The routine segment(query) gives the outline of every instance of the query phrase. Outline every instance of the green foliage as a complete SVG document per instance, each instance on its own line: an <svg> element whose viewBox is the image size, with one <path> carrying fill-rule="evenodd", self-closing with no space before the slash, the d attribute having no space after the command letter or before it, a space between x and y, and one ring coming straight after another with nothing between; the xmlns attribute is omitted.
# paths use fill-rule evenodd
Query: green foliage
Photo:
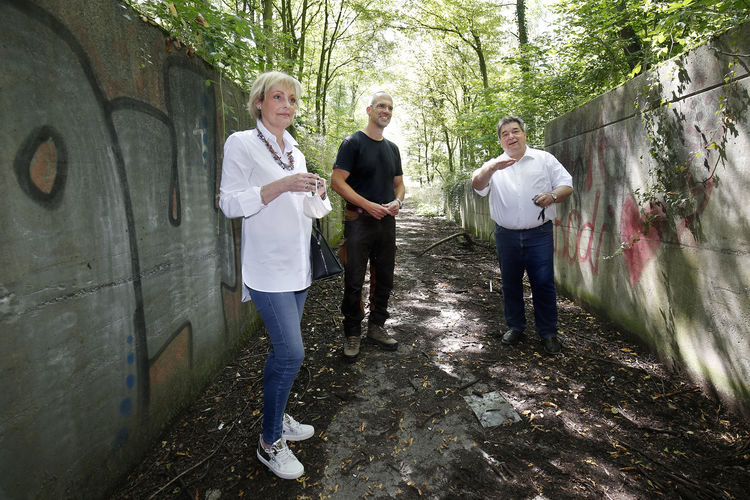
<svg viewBox="0 0 750 500"><path fill-rule="evenodd" d="M180 50L184 48L189 54L195 53L211 64L219 68L240 86L246 89L261 67L262 56L259 52L255 42L259 35L254 13L241 10L228 10L214 3L197 0L175 0L169 1L125 0L144 16L157 23L169 33L169 50Z"/></svg>
<svg viewBox="0 0 750 500"><path fill-rule="evenodd" d="M442 209L439 205L423 203L419 202L416 208L416 211L419 215L427 217L437 217L442 216Z"/></svg>
<svg viewBox="0 0 750 500"><path fill-rule="evenodd" d="M560 44L572 57L573 68L583 87L601 91L616 87L628 79L707 40L731 27L750 19L750 5L747 0L681 0L675 1L653 0L620 0L604 2L599 0L560 0L554 8L563 21L556 34Z"/></svg>
<svg viewBox="0 0 750 500"><path fill-rule="evenodd" d="M423 216L432 217L438 217L443 215L443 197L441 189L432 185L424 184L419 185L411 185L407 186L408 196L407 202L409 207L414 208L417 213Z"/></svg>
<svg viewBox="0 0 750 500"><path fill-rule="evenodd" d="M700 205L704 200L707 192L719 183L718 167L726 162L726 150L729 142L739 134L737 126L743 120L742 113L750 107L750 97L745 89L738 85L732 61L721 90L723 94L718 100L714 115L715 127L708 129L704 123L689 123L685 116L665 97L666 93L660 81L651 79L644 87L636 103L649 138L650 163L648 188L636 190L644 222L643 233L647 234L652 226L673 226L676 220L683 220L696 238L700 236L699 219ZM676 67L677 95L683 95L691 80L680 59L674 62ZM701 147L696 150L687 150L683 144L687 126L695 129L701 136Z"/></svg>
<svg viewBox="0 0 750 500"><path fill-rule="evenodd" d="M544 124L636 75L750 18L750 0L557 0L552 21L539 20L546 12L547 0L501 3L491 0L408 0L396 7L372 0L125 0L169 33L169 48L198 54L245 89L260 71L277 67L299 78L305 90L297 130L311 169L328 174L340 140L364 125L362 100L375 88L389 89L398 102L394 118L400 121L403 135L400 145L408 174L425 182L448 186L460 184L478 165L501 152L495 129L498 119L509 114L521 116L528 124L529 144L540 148L544 143ZM654 173L656 192L678 193L680 170ZM666 164L673 160L666 152L654 151L654 160ZM527 6L524 25L516 16L519 6ZM721 140L706 140L720 157ZM682 197L664 199L674 206L685 203ZM663 128L653 133L664 136L680 132ZM731 106L726 105L721 116L731 117ZM542 29L546 23L556 27L555 31ZM735 117L725 122L725 128L736 122ZM667 123L660 118L649 126Z"/></svg>

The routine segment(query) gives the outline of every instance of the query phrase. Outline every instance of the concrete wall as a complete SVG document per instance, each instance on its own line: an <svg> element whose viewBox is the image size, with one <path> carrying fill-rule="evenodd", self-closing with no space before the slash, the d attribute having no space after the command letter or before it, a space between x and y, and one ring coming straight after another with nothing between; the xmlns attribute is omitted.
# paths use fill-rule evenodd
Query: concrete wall
<svg viewBox="0 0 750 500"><path fill-rule="evenodd" d="M663 359L683 367L691 378L738 410L750 410L750 206L747 202L750 191L750 146L748 54L750 50L750 25L745 25L686 55L634 80L549 123L545 131L547 147L574 176L575 194L560 207L555 225L556 277L560 291L607 317L657 351ZM649 172L657 165L649 152L650 136L656 139L659 151L671 151L675 164L686 165L691 193L683 213L659 217L644 235L637 192L646 192L653 183ZM645 121L633 103L646 92L655 93L657 104L662 98L667 106L646 112ZM470 192L460 204L482 218L487 206L474 200ZM722 114L716 112L725 103L734 116L728 121L735 131L722 135ZM712 140L722 143L722 160L717 149L704 149ZM703 160L711 167L717 165L716 176L705 182L709 174ZM724 79L730 68L736 72L728 89ZM482 227L476 220L468 224Z"/></svg>
<svg viewBox="0 0 750 500"><path fill-rule="evenodd" d="M467 180L452 187L450 192L444 194L444 206L446 217L461 225L482 239L494 242L494 237L493 233L495 224L490 215L489 196L483 197L476 194L471 185L471 181Z"/></svg>
<svg viewBox="0 0 750 500"><path fill-rule="evenodd" d="M114 0L0 0L0 172L0 248L0 498L88 498L100 496L133 464L169 419L205 385L257 318L249 306L241 304L238 275L238 226L219 214L216 197L223 140L232 131L251 125L243 108L246 97L198 59L167 43L164 32L143 22L126 6Z"/></svg>

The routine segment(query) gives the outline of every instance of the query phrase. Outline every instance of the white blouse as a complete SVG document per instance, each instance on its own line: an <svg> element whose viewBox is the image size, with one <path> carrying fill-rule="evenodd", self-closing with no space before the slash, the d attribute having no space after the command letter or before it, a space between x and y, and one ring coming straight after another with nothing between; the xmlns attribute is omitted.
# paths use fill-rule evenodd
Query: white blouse
<svg viewBox="0 0 750 500"><path fill-rule="evenodd" d="M294 171L285 170L276 162L268 149L258 136L257 129L235 132L226 139L224 150L219 205L223 213L230 218L242 217L241 261L242 265L243 301L250 301L248 287L262 292L286 292L303 290L311 285L310 253L311 219L303 213L303 199L309 193L297 192L284 192L265 206L260 198L261 187L289 175L307 171L305 159L292 135L284 131L284 151L292 151L294 162ZM258 119L257 126L276 152L281 153L275 137ZM286 163L288 159L286 153L279 155ZM326 197L325 202L331 210L330 198Z"/></svg>

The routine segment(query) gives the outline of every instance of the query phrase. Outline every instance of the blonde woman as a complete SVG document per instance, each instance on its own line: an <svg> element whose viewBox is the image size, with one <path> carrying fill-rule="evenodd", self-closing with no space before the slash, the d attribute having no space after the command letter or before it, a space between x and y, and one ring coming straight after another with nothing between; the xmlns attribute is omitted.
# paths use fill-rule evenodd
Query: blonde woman
<svg viewBox="0 0 750 500"><path fill-rule="evenodd" d="M248 106L256 120L256 129L234 132L225 142L219 206L228 218L242 218L241 256L243 301L252 300L265 325L271 344L264 369L264 393L263 426L257 449L258 459L278 476L285 479L294 479L304 474L304 469L285 442L303 440L314 435L314 427L299 423L284 411L293 382L305 357L300 324L308 289L311 283L310 250L312 219L303 213L303 198L316 190L330 212L331 208L325 185L317 174L307 172L305 159L296 142L286 129L291 125L298 107L301 86L297 80L281 72L269 72L259 75L252 88Z"/></svg>

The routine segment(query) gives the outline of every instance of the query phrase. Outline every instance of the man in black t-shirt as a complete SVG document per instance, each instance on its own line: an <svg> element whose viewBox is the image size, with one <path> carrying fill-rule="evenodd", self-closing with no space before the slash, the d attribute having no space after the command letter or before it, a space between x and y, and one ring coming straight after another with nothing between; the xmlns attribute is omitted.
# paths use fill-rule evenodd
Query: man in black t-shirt
<svg viewBox="0 0 750 500"><path fill-rule="evenodd" d="M331 178L331 187L346 200L344 239L340 257L345 270L345 289L341 309L344 316L344 336L343 356L352 361L359 355L361 335L361 323L365 316L362 292L368 261L370 262L370 284L367 338L387 350L397 350L398 343L385 329L384 325L388 316L387 305L393 285L396 247L395 240L395 218L403 203L405 192L400 154L397 146L383 137L383 130L390 123L393 107L392 97L384 92L375 93L366 109L369 119L366 127L344 139L337 154Z"/></svg>

